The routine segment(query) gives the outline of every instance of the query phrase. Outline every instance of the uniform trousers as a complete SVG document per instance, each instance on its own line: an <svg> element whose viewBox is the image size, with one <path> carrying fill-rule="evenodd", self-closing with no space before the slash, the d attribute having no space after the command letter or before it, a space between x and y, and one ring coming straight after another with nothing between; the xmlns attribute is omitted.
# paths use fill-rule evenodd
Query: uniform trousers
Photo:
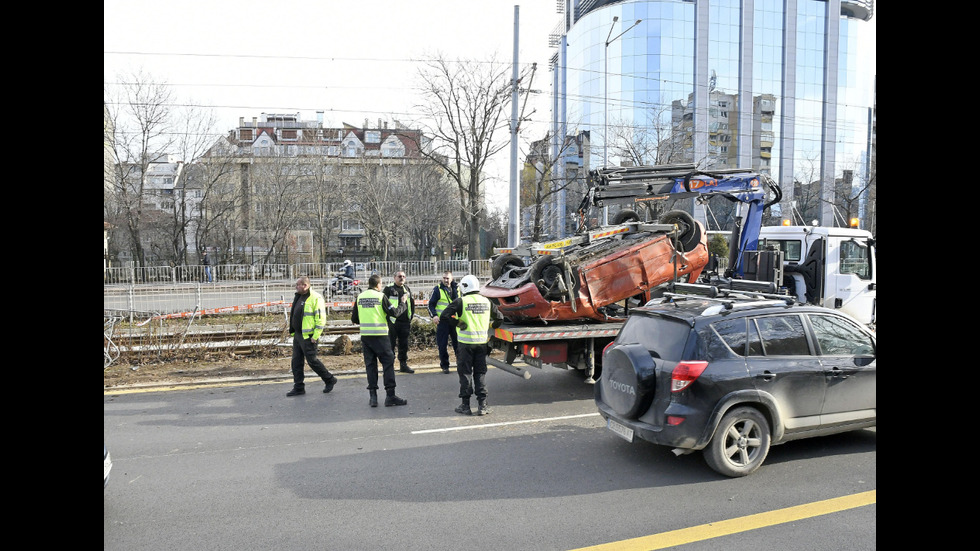
<svg viewBox="0 0 980 551"><path fill-rule="evenodd" d="M383 371L383 382L385 390L393 393L396 386L394 367L394 356L388 336L362 336L361 341L363 354L365 362L369 390L378 390L378 362L380 361Z"/></svg>
<svg viewBox="0 0 980 551"><path fill-rule="evenodd" d="M460 385L459 397L468 400L474 393L481 402L486 399L487 393L485 381L487 372L487 344L473 345L460 343L457 349L457 369Z"/></svg>

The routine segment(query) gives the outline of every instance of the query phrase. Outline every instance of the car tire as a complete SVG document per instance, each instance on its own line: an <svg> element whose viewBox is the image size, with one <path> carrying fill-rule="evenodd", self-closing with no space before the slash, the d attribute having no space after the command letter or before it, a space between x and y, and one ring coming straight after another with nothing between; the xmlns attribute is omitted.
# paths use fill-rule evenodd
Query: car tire
<svg viewBox="0 0 980 551"><path fill-rule="evenodd" d="M702 235L701 228L690 214L685 211L679 210L673 210L664 214L661 219L661 223L666 224L675 224L678 228L679 233L678 240L682 252L689 252L695 249L700 242Z"/></svg>
<svg viewBox="0 0 980 551"><path fill-rule="evenodd" d="M759 468L766 458L770 447L771 439L769 424L764 415L754 408L748 407L741 407L728 412L721 420L711 441L703 453L706 461L711 468L720 474L731 477L742 477L750 474Z"/></svg>
<svg viewBox="0 0 980 551"><path fill-rule="evenodd" d="M613 225L617 225L622 224L626 222L636 222L640 220L638 213L631 209L621 209L614 217L612 223Z"/></svg>
<svg viewBox="0 0 980 551"><path fill-rule="evenodd" d="M524 263L521 258L513 254L502 254L492 261L491 268L491 275L493 280L497 279L506 272L513 268L519 268L524 267Z"/></svg>

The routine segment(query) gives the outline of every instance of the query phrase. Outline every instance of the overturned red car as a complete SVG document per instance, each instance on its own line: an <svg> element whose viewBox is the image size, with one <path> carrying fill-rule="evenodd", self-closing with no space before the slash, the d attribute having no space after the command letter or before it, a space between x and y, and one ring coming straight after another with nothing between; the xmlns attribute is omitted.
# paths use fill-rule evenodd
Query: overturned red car
<svg viewBox="0 0 980 551"><path fill-rule="evenodd" d="M703 226L684 211L672 211L665 214L658 224L633 221L603 228L582 236L545 245L532 251L537 257L528 267L518 255L507 253L495 256L492 266L493 280L482 288L481 293L495 302L501 314L513 322L589 320L607 322L625 320L625 312L617 303L636 297L644 304L651 288L679 278L695 281L708 262L707 237Z"/></svg>

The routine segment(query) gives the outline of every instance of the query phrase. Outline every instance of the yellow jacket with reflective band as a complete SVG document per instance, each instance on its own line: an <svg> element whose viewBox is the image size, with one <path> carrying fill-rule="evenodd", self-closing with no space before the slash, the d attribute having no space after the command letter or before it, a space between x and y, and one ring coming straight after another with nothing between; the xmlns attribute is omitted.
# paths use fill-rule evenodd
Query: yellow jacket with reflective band
<svg viewBox="0 0 980 551"><path fill-rule="evenodd" d="M308 296L305 302L301 329L303 338L317 340L325 327L326 315L324 307L324 300L322 296L311 288Z"/></svg>
<svg viewBox="0 0 980 551"><path fill-rule="evenodd" d="M463 344L469 344L473 345L486 344L488 340L488 332L490 327L491 305L490 300L476 293L461 296L462 306L458 319L466 324L466 329L457 329L458 343Z"/></svg>
<svg viewBox="0 0 980 551"><path fill-rule="evenodd" d="M439 297L435 307L436 316L440 316L443 311L451 302L450 298L449 291L440 286L438 287L439 293Z"/></svg>
<svg viewBox="0 0 980 551"><path fill-rule="evenodd" d="M386 298L382 292L372 289L368 289L360 294L357 298L356 303L361 336L388 336L388 326L384 309L383 302Z"/></svg>

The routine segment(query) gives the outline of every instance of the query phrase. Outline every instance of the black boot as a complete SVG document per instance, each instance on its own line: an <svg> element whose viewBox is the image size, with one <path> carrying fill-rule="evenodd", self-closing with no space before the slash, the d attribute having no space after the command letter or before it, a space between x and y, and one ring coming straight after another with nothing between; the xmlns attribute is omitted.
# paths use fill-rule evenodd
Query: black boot
<svg viewBox="0 0 980 551"><path fill-rule="evenodd" d="M478 399L478 409L476 413L477 415L482 416L490 414L492 410L488 406L485 399Z"/></svg>
<svg viewBox="0 0 980 551"><path fill-rule="evenodd" d="M325 382L325 386L322 393L327 393L331 392L338 381L338 378L335 376L331 376L331 378Z"/></svg>
<svg viewBox="0 0 980 551"><path fill-rule="evenodd" d="M401 398L395 395L394 390L389 390L385 400L385 407L396 406L400 406L407 405L407 400Z"/></svg>
<svg viewBox="0 0 980 551"><path fill-rule="evenodd" d="M287 397L297 396L305 394L305 386L301 384L299 385L295 385L291 390L286 393Z"/></svg>
<svg viewBox="0 0 980 551"><path fill-rule="evenodd" d="M454 412L466 415L472 415L473 413L470 406L470 400L467 398L463 398L461 404L455 408Z"/></svg>
<svg viewBox="0 0 980 551"><path fill-rule="evenodd" d="M369 393L369 403L370 407L376 407L378 406L378 402L377 391L375 390L370 390Z"/></svg>
<svg viewBox="0 0 980 551"><path fill-rule="evenodd" d="M410 374L415 373L415 370L411 368L406 365L400 367L399 371L403 373L407 373Z"/></svg>

